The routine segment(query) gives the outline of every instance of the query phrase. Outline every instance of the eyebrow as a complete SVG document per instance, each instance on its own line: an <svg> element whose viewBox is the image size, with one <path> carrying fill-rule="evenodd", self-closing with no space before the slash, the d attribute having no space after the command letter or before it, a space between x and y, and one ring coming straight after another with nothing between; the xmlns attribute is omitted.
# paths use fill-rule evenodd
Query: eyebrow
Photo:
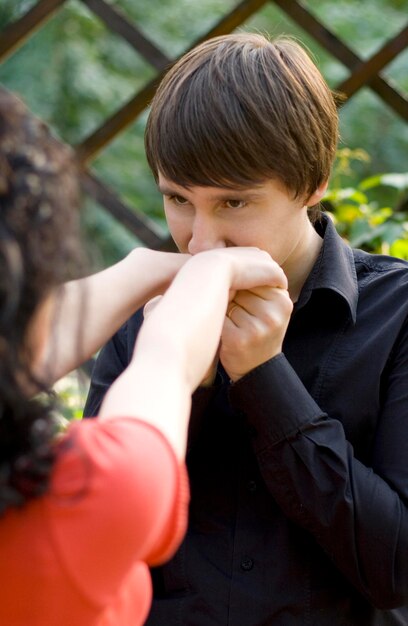
<svg viewBox="0 0 408 626"><path fill-rule="evenodd" d="M215 201L220 200L232 199L239 198L247 198L256 199L261 197L264 195L262 192L258 192L254 189L230 189L220 190L220 191L211 195L211 200ZM160 193L165 196L174 196L178 195L184 197L182 190L177 189L169 186L158 184L157 186Z"/></svg>
<svg viewBox="0 0 408 626"><path fill-rule="evenodd" d="M175 189L171 189L173 188L164 185L158 184L157 187L160 193L163 195L169 196L174 195L182 195Z"/></svg>

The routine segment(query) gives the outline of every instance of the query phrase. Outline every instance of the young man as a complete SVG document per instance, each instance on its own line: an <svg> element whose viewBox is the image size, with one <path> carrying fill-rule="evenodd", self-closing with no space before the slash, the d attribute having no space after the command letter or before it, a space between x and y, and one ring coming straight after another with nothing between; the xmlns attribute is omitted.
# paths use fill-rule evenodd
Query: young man
<svg viewBox="0 0 408 626"><path fill-rule="evenodd" d="M154 571L154 601L148 625L187 626L400 625L408 622L408 265L401 261L350 249L338 236L329 217L311 211L324 195L337 145L337 114L333 96L312 61L295 42L284 40L269 41L260 35L238 34L208 40L186 55L167 73L153 101L146 132L147 157L164 197L164 207L170 231L180 251L194 254L207 249L232 246L256 246L268 251L286 273L293 310L282 293L262 286L236 293L224 324L218 359L194 396L187 457L191 489L190 528L181 549L168 564ZM85 413L94 415L107 388L128 363L142 315L132 318L100 353Z"/></svg>

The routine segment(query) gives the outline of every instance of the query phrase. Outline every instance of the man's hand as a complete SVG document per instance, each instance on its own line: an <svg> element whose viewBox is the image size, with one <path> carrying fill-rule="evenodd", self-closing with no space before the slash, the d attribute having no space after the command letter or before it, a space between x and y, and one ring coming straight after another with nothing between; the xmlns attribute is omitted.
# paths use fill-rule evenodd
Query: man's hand
<svg viewBox="0 0 408 626"><path fill-rule="evenodd" d="M268 287L258 287L248 290L238 291L229 305L221 337L220 356L221 363L232 381L236 381L253 369L281 352L284 338L293 308L288 291L283 288L266 286Z"/></svg>
<svg viewBox="0 0 408 626"><path fill-rule="evenodd" d="M289 321L293 306L287 290L287 279L281 268L271 258L267 253L254 248L228 248L199 253L186 264L191 268L202 266L207 273L211 262L216 270L229 267L230 275L229 303L222 331L220 346L216 355L200 384L211 385L215 377L218 360L220 360L231 380L236 381L251 370L281 352L283 341ZM160 301L159 297L150 301L145 308L145 317L149 315ZM196 284L205 283L196 269ZM212 304L210 299L209 306L217 306L218 299Z"/></svg>

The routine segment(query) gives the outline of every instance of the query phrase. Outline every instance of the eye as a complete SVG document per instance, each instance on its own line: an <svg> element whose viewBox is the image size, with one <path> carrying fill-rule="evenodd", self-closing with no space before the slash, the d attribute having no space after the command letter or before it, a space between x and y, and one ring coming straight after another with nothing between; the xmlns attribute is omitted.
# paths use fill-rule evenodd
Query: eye
<svg viewBox="0 0 408 626"><path fill-rule="evenodd" d="M226 200L225 203L228 208L234 209L238 209L242 208L246 205L246 201L237 199L228 199L230 200Z"/></svg>
<svg viewBox="0 0 408 626"><path fill-rule="evenodd" d="M188 200L182 196L178 195L173 195L169 197L170 201L174 202L177 205L182 206L188 204Z"/></svg>

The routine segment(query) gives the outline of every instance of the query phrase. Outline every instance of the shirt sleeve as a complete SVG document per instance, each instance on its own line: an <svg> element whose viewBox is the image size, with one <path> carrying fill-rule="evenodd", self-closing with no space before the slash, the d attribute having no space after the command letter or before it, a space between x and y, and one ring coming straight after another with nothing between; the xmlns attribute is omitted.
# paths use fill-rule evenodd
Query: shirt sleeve
<svg viewBox="0 0 408 626"><path fill-rule="evenodd" d="M352 446L346 439L342 423L324 414L310 395L284 356L280 355L261 366L233 385L229 391L233 406L245 414L253 433L253 446L259 466L268 489L287 517L310 532L336 565L373 605L381 609L395 608L408 602L408 373L408 336L405 328L405 335L400 342L392 367L386 397L380 417L372 467L367 467L355 458Z"/></svg>
<svg viewBox="0 0 408 626"><path fill-rule="evenodd" d="M105 602L107 596L117 589L126 574L136 561L156 564L170 557L181 542L186 528L189 492L185 467L180 465L165 437L157 430L144 422L129 417L102 422L95 420L74 424L63 443L53 476L50 492L45 501L46 518L56 551L73 583L80 589L86 589L94 602Z"/></svg>

